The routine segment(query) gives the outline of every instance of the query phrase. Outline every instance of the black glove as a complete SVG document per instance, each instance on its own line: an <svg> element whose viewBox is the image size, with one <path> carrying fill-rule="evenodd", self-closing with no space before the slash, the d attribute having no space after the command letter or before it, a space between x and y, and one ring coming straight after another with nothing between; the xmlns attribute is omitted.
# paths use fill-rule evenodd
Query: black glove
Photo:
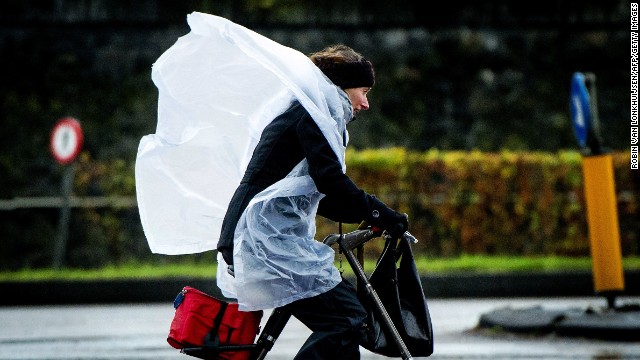
<svg viewBox="0 0 640 360"><path fill-rule="evenodd" d="M393 229L387 231L390 237L395 239L399 239L408 229L408 215L406 214L401 214L402 218L403 216L404 221L399 222L395 225Z"/></svg>
<svg viewBox="0 0 640 360"><path fill-rule="evenodd" d="M399 238L404 232L408 230L408 215L400 213L388 207L374 196L371 196L370 209L367 219L365 219L369 224L387 231L391 237Z"/></svg>

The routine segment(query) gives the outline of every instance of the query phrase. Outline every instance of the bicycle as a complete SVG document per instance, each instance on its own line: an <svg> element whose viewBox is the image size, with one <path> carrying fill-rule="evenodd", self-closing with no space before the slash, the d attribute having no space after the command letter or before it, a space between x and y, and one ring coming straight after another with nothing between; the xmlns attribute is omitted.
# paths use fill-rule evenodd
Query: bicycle
<svg viewBox="0 0 640 360"><path fill-rule="evenodd" d="M363 267L363 245L372 239L384 236L389 237L387 233L363 224L356 230L345 234L329 234L322 242L330 246L337 244L341 253L345 256L355 275L358 286L362 286L371 299L375 309L384 326L391 335L403 359L412 359L410 352L376 292L369 282ZM243 345L221 345L211 341L200 347L184 348L180 351L187 355L206 360L218 359L220 353L236 351L250 351L249 360L261 360L265 358L273 346L291 317L291 313L282 307L273 310L255 343ZM405 232L402 237L414 243L418 241L409 232ZM355 249L358 254L353 254Z"/></svg>

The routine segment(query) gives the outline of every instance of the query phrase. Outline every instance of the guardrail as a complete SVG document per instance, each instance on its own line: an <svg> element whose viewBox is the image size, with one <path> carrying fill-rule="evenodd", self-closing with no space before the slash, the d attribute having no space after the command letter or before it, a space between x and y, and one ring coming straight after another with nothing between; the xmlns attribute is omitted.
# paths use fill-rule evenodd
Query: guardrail
<svg viewBox="0 0 640 360"><path fill-rule="evenodd" d="M131 196L94 197L72 197L69 198L69 206L82 208L103 207L114 207L118 208L133 207L137 207L137 201L135 197ZM0 210L14 210L24 208L59 208L65 205L65 199L61 196L56 197L18 197L11 199L0 200Z"/></svg>

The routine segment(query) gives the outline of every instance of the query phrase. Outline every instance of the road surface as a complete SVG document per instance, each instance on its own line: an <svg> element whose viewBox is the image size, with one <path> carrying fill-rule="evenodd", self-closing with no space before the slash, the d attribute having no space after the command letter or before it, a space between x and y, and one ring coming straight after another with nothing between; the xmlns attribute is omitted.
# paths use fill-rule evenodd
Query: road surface
<svg viewBox="0 0 640 360"><path fill-rule="evenodd" d="M172 303L154 304L88 305L0 307L0 360L70 360L74 359L93 360L132 360L136 359L171 360L182 360L195 359L181 354L166 343L166 337L173 312ZM497 308L542 306L549 308L604 306L604 300L595 297L550 299L537 298L517 299L438 299L428 300L433 323L435 343L435 352L429 359L609 359L640 359L640 343L613 342L552 336L520 336L475 329L480 315ZM309 334L309 330L292 318L267 359L291 359ZM387 359L363 350L362 360ZM634 302L640 302L640 297L625 299Z"/></svg>

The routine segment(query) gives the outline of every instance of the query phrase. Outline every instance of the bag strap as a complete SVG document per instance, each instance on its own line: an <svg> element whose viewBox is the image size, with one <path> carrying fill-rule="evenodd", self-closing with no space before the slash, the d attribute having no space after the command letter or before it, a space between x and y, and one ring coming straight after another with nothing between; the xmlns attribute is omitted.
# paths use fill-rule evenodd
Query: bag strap
<svg viewBox="0 0 640 360"><path fill-rule="evenodd" d="M410 240L403 237L401 237L397 246L396 261L401 257L401 266L409 266L410 264L415 262L415 260L411 245Z"/></svg>
<svg viewBox="0 0 640 360"><path fill-rule="evenodd" d="M224 301L220 301L220 309L216 315L215 320L214 318L213 326L207 335L204 342L203 347L208 348L216 348L220 345L220 340L218 334L218 332L228 305L228 303Z"/></svg>

